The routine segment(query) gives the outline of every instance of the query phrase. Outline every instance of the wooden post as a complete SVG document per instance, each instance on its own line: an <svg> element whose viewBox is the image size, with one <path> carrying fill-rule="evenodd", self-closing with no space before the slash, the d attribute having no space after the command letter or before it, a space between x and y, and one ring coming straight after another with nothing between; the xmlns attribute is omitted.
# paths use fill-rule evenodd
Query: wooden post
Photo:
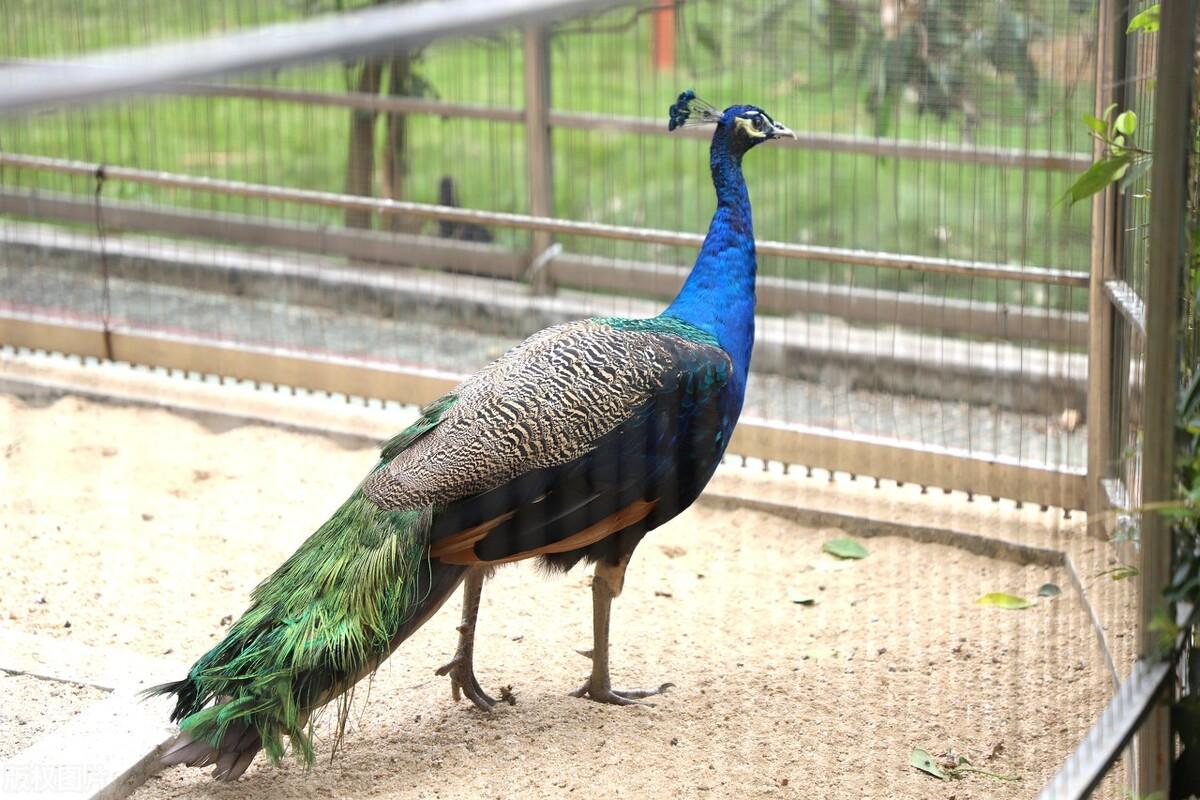
<svg viewBox="0 0 1200 800"><path fill-rule="evenodd" d="M551 100L550 91L549 30L541 25L530 25L524 31L524 48L525 127L527 151L527 174L529 213L535 216L550 217L554 214L551 136L549 113ZM534 230L531 234L531 250L531 264L551 246L552 238L548 232ZM549 288L545 283L546 270L540 270L535 290L543 291Z"/></svg>
<svg viewBox="0 0 1200 800"><path fill-rule="evenodd" d="M367 109L355 109L351 111L346 171L345 194L371 196L375 166L375 127L378 111ZM360 64L355 89L360 94L377 94L380 88L383 71L383 60L378 57L371 57ZM372 228L372 215L368 210L346 209L345 222L346 227Z"/></svg>
<svg viewBox="0 0 1200 800"><path fill-rule="evenodd" d="M389 111L386 115L386 130L384 146L384 180L383 195L394 200L403 200L405 196L405 186L408 175L408 138L407 113L400 111ZM387 97L403 97L408 95L412 69L412 56L407 52L398 52L391 57L388 65L390 74ZM395 214L383 214L381 218L381 228L395 232L416 233L420 231L423 224L422 220Z"/></svg>
<svg viewBox="0 0 1200 800"><path fill-rule="evenodd" d="M1158 46L1152 169L1148 271L1146 296L1145 413L1142 502L1147 505L1173 499L1174 430L1179 382L1178 377L1180 296L1187 262L1185 241L1186 183L1190 138L1189 131L1193 74L1196 0L1173 0L1162 4ZM1153 658L1161 644L1149 626L1155 613L1164 607L1162 591L1172 577L1172 545L1169 523L1160 513L1144 512L1141 521L1139 652L1142 658ZM1145 797L1157 792L1170 797L1170 769L1174 754L1170 723L1170 694L1164 693L1149 714L1136 736L1137 796Z"/></svg>
<svg viewBox="0 0 1200 800"><path fill-rule="evenodd" d="M1104 539L1109 532L1103 516L1109 505L1101 481L1110 476L1113 464L1112 417L1114 396L1112 380L1113 370L1113 308L1104 288L1104 282L1114 275L1119 226L1115 223L1118 206L1115 188L1111 187L1093 196L1091 218L1087 414L1087 508L1089 533ZM1098 118L1115 97L1114 87L1122 85L1117 79L1125 45L1125 36L1116 0L1102 0L1098 9L1095 114ZM1097 140L1093 145L1093 160L1102 157L1104 145Z"/></svg>
<svg viewBox="0 0 1200 800"><path fill-rule="evenodd" d="M658 0L658 9L652 14L654 39L654 47L653 58L655 68L660 71L665 71L673 69L675 65L675 0Z"/></svg>

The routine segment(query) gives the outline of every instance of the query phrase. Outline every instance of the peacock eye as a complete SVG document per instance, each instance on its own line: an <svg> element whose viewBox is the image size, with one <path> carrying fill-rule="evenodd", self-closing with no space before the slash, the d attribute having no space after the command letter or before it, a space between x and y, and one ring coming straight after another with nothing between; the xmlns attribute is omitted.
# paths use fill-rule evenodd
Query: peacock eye
<svg viewBox="0 0 1200 800"><path fill-rule="evenodd" d="M765 129L765 121L761 115L757 115L754 119L754 125L757 130L762 131Z"/></svg>

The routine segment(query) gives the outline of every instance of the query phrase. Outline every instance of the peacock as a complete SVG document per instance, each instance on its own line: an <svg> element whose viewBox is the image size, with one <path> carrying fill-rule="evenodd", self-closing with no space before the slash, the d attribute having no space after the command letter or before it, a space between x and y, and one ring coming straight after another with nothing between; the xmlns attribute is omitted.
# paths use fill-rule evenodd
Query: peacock
<svg viewBox="0 0 1200 800"><path fill-rule="evenodd" d="M552 569L567 570L582 561L596 564L592 583L594 639L590 676L572 694L615 705L636 704L673 686L626 690L611 687L609 668L610 609L622 589L629 558L646 533L677 515L695 500L720 462L742 408L754 336L756 257L749 198L742 170L743 155L762 142L794 134L755 105L734 105L720 112L688 90L670 107L669 129L715 123L709 158L718 205L697 260L677 297L657 318L600 317L559 324L536 333L423 409L417 421L386 443L374 468L341 507L251 594L251 605L222 641L197 660L185 678L149 690L177 698L172 717L182 730L161 759L168 764L215 765L214 778L234 781L262 749L277 764L287 744L306 765L313 761L312 721L319 708L337 700L339 742L354 684L372 672L463 583L463 613L456 653L437 673L449 676L454 700L464 695L482 711L495 705L474 675L473 638L483 582L497 565L536 557Z"/></svg>

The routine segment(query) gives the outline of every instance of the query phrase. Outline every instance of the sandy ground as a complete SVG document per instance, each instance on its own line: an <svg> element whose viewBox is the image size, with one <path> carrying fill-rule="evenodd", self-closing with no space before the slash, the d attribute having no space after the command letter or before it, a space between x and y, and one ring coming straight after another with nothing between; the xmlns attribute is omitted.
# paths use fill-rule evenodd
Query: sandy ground
<svg viewBox="0 0 1200 800"><path fill-rule="evenodd" d="M1014 798L1034 796L1104 705L1111 687L1089 626L1062 570L1022 566L894 537L870 538L866 560L841 563L819 553L822 543L841 533L803 527L760 512L695 508L647 538L635 558L614 614L614 681L619 685L679 684L653 708L615 708L567 697L588 670L576 649L591 646L588 576L544 577L527 565L504 568L485 589L477 656L479 678L494 693L511 684L517 702L486 715L450 700L448 682L431 674L452 652L459 605L456 598L392 658L358 697L345 746L330 764L328 729L318 730L321 759L313 769L259 762L234 786L215 786L202 772L177 768L152 779L134 797L713 797ZM0 625L186 661L216 642L253 587L331 511L372 463L372 450L346 450L328 439L252 425L216 434L187 418L161 411L103 406L68 397L41 408L0 396ZM975 774L943 784L907 766L913 746L965 755L977 765L1021 780L1004 782ZM1019 612L985 608L974 602L984 592L1009 591L1031 597L1044 582L1058 583L1068 594ZM0 738L11 736L6 717L0 717Z"/></svg>
<svg viewBox="0 0 1200 800"><path fill-rule="evenodd" d="M104 698L107 693L99 689L0 671L0 759L8 758L23 750L45 735L67 722L91 704Z"/></svg>

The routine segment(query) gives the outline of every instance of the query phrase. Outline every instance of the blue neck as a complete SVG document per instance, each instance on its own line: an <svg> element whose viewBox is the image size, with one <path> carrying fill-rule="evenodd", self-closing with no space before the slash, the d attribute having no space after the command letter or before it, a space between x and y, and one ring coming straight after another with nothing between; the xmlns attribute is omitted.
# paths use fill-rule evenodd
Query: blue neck
<svg viewBox="0 0 1200 800"><path fill-rule="evenodd" d="M664 313L684 320L714 335L724 350L731 356L740 384L744 386L754 338L755 285L756 263L750 204L741 166L742 153L731 151L729 134L720 126L714 135L710 152L710 163L718 204L700 253L682 289Z"/></svg>

